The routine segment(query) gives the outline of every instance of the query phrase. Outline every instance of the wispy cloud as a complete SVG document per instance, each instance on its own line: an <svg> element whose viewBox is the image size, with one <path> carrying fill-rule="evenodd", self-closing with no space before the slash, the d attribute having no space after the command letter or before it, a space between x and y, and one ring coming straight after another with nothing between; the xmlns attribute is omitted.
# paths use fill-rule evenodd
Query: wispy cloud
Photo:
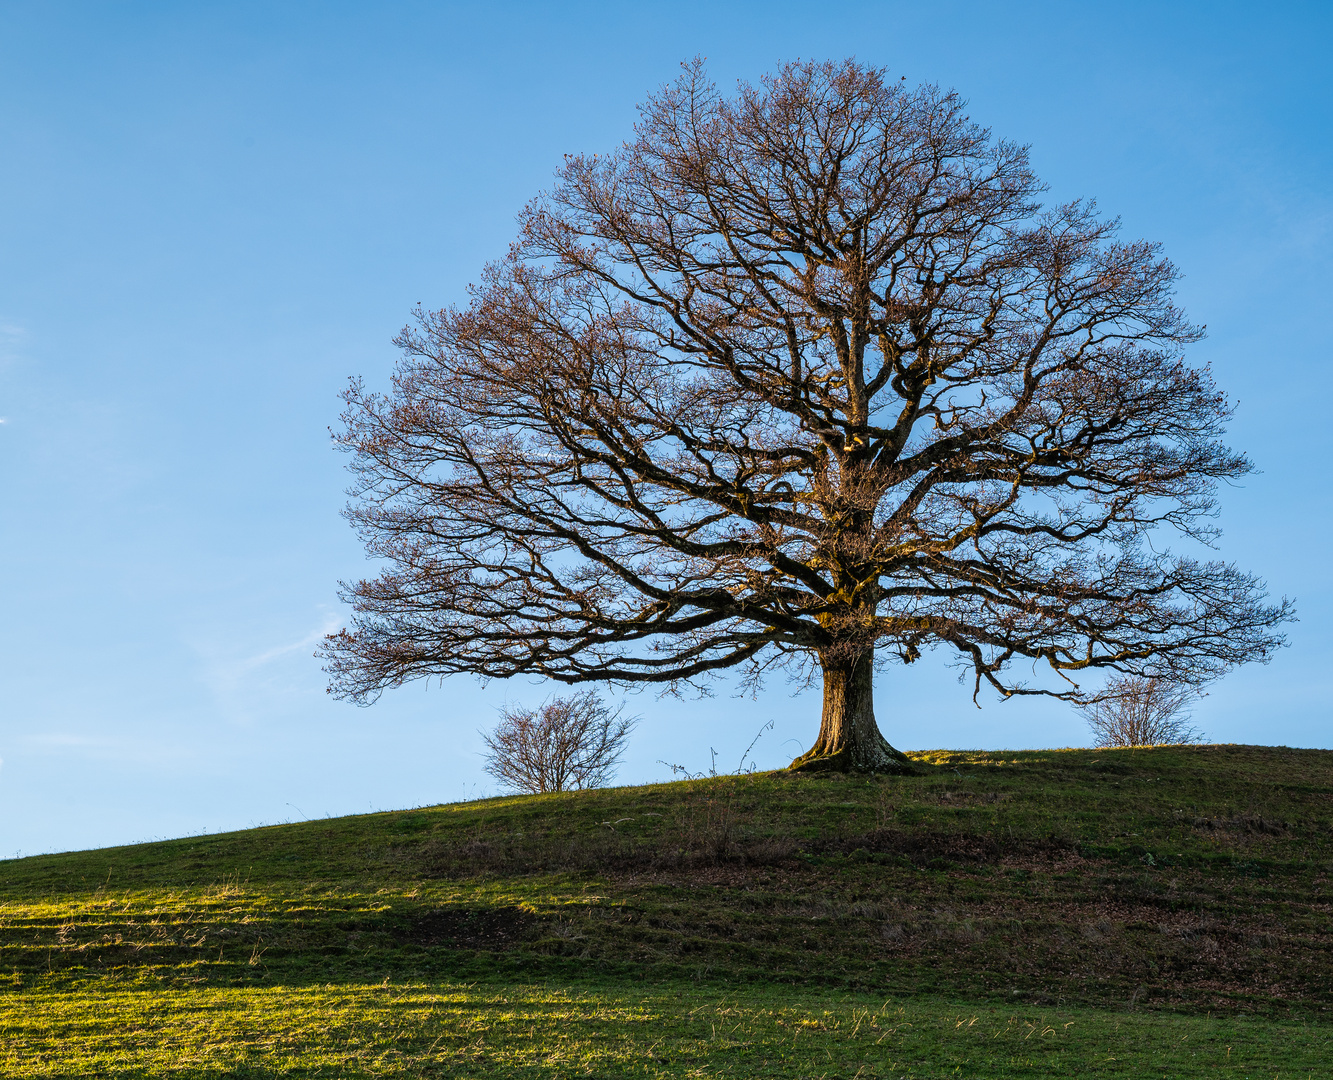
<svg viewBox="0 0 1333 1080"><path fill-rule="evenodd" d="M295 642L274 647L256 655L236 662L237 674L255 670L291 654L310 649L326 636L339 628L341 621L336 615L329 613L324 619L319 627Z"/></svg>
<svg viewBox="0 0 1333 1080"><path fill-rule="evenodd" d="M13 359L18 355L18 351L26 340L29 332L23 326L0 317L0 361L8 361Z"/></svg>
<svg viewBox="0 0 1333 1080"><path fill-rule="evenodd" d="M238 655L218 646L217 641L195 646L206 660L205 677L223 713L238 721L247 722L266 714L280 713L289 707L293 697L302 698L311 693L322 694L322 682L310 658L316 644L326 635L338 629L343 623L335 612L326 612L316 626L298 638L246 655Z"/></svg>
<svg viewBox="0 0 1333 1080"><path fill-rule="evenodd" d="M29 752L41 755L54 755L69 754L96 760L141 764L178 764L194 756L193 751L181 746L152 739L136 738L112 738L57 731L28 734L20 740Z"/></svg>
<svg viewBox="0 0 1333 1080"><path fill-rule="evenodd" d="M65 733L46 733L28 736L26 740L30 745L42 747L73 747L106 746L111 745L111 741L106 739Z"/></svg>

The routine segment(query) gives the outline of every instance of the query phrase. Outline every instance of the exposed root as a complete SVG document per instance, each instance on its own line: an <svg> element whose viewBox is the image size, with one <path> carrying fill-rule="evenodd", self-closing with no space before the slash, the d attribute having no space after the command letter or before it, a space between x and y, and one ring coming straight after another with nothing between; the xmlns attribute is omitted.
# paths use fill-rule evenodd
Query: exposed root
<svg viewBox="0 0 1333 1080"><path fill-rule="evenodd" d="M818 745L796 759L788 767L787 772L820 772L865 773L897 775L911 775L919 770L911 760L881 739L882 747L864 748L845 747L831 754Z"/></svg>

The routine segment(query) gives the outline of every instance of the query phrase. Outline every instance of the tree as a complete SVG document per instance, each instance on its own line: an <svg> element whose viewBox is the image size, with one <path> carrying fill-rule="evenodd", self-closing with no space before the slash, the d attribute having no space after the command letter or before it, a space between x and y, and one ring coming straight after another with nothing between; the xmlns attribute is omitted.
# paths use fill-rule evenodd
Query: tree
<svg viewBox="0 0 1333 1080"><path fill-rule="evenodd" d="M1200 741L1200 735L1190 724L1189 708L1198 697L1198 690L1188 685L1174 684L1159 678L1122 677L1110 680L1104 694L1081 707L1094 735L1095 745L1102 748L1191 743Z"/></svg>
<svg viewBox="0 0 1333 1080"><path fill-rule="evenodd" d="M482 736L488 748L486 771L512 789L533 794L602 787L610 778L637 720L623 716L623 706L610 709L593 689L568 696L553 698L535 710L518 707L505 708L494 732Z"/></svg>
<svg viewBox="0 0 1333 1080"><path fill-rule="evenodd" d="M1192 684L1276 650L1288 604L1267 605L1261 581L1221 562L1168 554L1148 534L1168 529L1210 543L1215 483L1245 475L1251 464L1221 442L1228 402L1181 350L1202 334L1171 301L1177 272L1153 243L1117 240L1117 225L1084 201L1043 208L1026 150L971 123L957 94L891 81L883 70L847 63L793 63L725 98L696 63L644 104L633 140L608 157L569 156L550 190L527 206L511 253L486 269L466 308L421 312L397 340L404 353L387 396L350 384L342 439L357 479L347 513L385 572L345 589L355 622L324 645L333 692L362 702L410 678L460 673L681 686L739 665L748 680L782 664L824 685L820 735L794 766L897 771L907 762L880 734L873 705L873 670L940 646L999 695L1045 694L1087 701L1074 675L1095 668ZM1053 674L1044 684L1009 677L1013 660L1037 661Z"/></svg>

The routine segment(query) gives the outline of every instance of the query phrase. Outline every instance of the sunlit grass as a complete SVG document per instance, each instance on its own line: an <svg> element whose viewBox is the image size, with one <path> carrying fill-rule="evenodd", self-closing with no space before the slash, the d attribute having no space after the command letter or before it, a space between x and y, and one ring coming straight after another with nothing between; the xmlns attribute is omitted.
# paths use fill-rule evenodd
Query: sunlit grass
<svg viewBox="0 0 1333 1080"><path fill-rule="evenodd" d="M1255 1076L1290 1078L1325 1075L1333 1053L1333 1031L1329 1027L1255 1020L1067 1009L970 1007L945 1002L806 993L787 988L705 989L667 986L646 989L428 984L397 985L387 981L379 985L186 989L87 987L77 993L0 994L0 1069L5 1077L110 1076L186 1076L693 1077L1038 1077Z"/></svg>

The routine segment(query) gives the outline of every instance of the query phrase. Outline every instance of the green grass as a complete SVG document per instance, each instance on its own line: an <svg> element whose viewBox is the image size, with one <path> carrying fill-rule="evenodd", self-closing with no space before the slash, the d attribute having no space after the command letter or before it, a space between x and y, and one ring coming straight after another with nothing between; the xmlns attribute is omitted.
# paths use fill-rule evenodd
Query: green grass
<svg viewBox="0 0 1333 1080"><path fill-rule="evenodd" d="M1304 1022L1110 1013L1089 1009L966 1007L947 1002L881 999L859 994L800 993L790 988L601 988L390 983L320 987L222 988L159 991L123 988L0 999L0 1021L6 1033L0 1064L4 1076L251 1076L338 1077L363 1075L453 1077L505 1076L970 1077L1296 1077L1324 1076L1333 1054L1333 1030Z"/></svg>
<svg viewBox="0 0 1333 1080"><path fill-rule="evenodd" d="M950 1076L1301 1076L1326 1074L1333 1052L1333 935L1328 888L1333 828L1333 753L1256 747L1182 747L1145 750L918 754L922 774L907 778L759 775L574 794L489 800L0 863L0 1075L11 1076Z"/></svg>

